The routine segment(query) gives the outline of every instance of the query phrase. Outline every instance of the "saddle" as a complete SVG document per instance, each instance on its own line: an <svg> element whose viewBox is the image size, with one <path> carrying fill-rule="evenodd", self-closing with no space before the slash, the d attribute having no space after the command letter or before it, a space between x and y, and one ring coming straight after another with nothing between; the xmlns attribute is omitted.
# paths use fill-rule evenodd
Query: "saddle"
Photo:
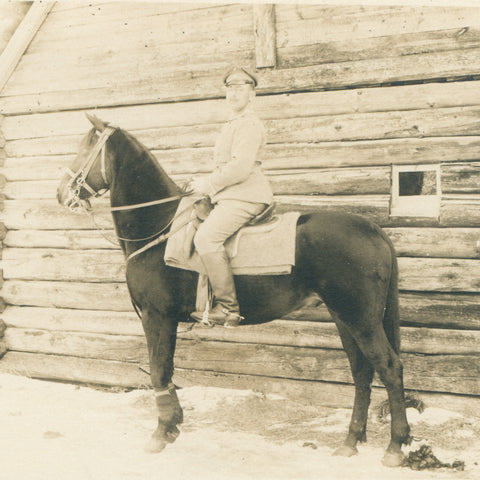
<svg viewBox="0 0 480 480"><path fill-rule="evenodd" d="M296 224L300 214L296 212L290 212L282 214L275 214L275 203L267 207L258 215L225 242L226 252L230 259L233 273L237 275L263 275L268 274L275 275L291 273L291 269L295 262L295 250ZM208 198L194 199L186 197L181 202L178 208L178 215L171 228L174 233L170 237L167 242L165 254L165 263L170 266L205 273L201 260L193 245L193 240L200 222L207 217L213 207Z"/></svg>

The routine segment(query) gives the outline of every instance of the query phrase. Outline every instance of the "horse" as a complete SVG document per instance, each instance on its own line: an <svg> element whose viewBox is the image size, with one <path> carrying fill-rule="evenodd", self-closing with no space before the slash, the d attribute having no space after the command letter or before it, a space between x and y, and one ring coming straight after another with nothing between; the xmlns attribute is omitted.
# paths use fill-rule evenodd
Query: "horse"
<svg viewBox="0 0 480 480"><path fill-rule="evenodd" d="M266 321L281 317L295 309L300 299L306 298L314 292L321 297L336 325L350 365L355 387L354 404L347 436L333 454L349 457L358 453L357 444L366 441L366 428L373 376L375 371L386 388L391 416L391 436L382 460L386 466L400 466L405 457L401 446L411 443L410 430L406 415L406 404L403 380L403 366L399 356L400 346L400 325L398 291L398 264L392 242L379 226L360 215L319 210L315 212L300 214L296 229L295 265L289 275L234 276L242 315L247 318L255 316ZM183 414L172 380L178 322L194 310L198 273L167 266L164 261L165 242L180 201L187 193L170 178L150 151L128 132L87 114L93 127L83 138L76 158L59 183L56 196L60 204L75 211L88 207L91 198L110 190L110 205L117 237L126 259L126 280L133 304L140 313L148 349L151 379L158 411L158 424L145 448L151 452L159 452L178 437Z"/></svg>

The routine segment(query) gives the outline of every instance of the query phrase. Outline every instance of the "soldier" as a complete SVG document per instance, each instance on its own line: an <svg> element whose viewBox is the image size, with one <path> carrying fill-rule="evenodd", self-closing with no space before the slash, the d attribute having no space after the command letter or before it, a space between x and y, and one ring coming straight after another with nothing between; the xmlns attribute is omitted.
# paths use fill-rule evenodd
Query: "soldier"
<svg viewBox="0 0 480 480"><path fill-rule="evenodd" d="M265 129L261 121L251 110L251 104L255 97L256 78L244 69L236 67L227 73L223 80L226 90L226 100L232 112L232 117L224 126L216 143L214 157L215 169L208 178L194 178L190 185L195 193L209 196L214 207L206 219L200 226L194 238L194 243L202 261L213 291L214 299L214 306L208 313L208 321L229 326L237 326L241 319L230 261L225 251L224 242L272 203L273 195L270 185L262 172L260 159L265 142ZM204 312L192 312L192 317L199 322L203 319Z"/></svg>

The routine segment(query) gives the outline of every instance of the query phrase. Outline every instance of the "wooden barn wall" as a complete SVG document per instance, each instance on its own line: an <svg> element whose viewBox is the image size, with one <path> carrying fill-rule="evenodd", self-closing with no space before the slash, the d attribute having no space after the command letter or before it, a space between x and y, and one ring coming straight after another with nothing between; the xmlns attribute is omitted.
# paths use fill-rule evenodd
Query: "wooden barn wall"
<svg viewBox="0 0 480 480"><path fill-rule="evenodd" d="M56 3L0 95L3 204L3 289L6 354L0 364L0 369L35 376L114 385L148 385L146 349L140 323L132 311L125 285L122 253L97 230L91 218L70 214L56 205L55 190L63 171L73 158L80 140L90 126L83 113L88 110L136 135L176 180L211 171L213 146L220 124L226 119L221 78L231 64L241 64L253 70L261 62L273 62L276 67L260 69L257 108L269 131L264 167L272 183L280 209L311 210L318 207L360 213L381 224L393 239L399 255L405 385L410 389L480 396L480 121L480 9L463 7L276 5L270 13L253 5L97 3ZM319 307L261 326L196 331L181 323L176 358L177 375L192 378L225 376L230 382L270 382L302 380L304 385L351 384L347 361L327 312ZM442 193L438 218L390 217L392 165L440 164ZM96 222L112 237L107 198L96 202Z"/></svg>

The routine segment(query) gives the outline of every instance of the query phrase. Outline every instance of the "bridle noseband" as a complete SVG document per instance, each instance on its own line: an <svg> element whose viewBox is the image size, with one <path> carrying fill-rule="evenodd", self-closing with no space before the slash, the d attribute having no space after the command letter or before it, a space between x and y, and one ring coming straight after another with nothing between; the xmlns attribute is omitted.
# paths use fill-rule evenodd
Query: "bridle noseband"
<svg viewBox="0 0 480 480"><path fill-rule="evenodd" d="M70 168L66 168L66 173L71 176L71 180L66 184L69 191L71 200L67 206L71 211L76 212L82 207L82 201L80 195L82 188L86 190L94 197L98 197L104 194L108 189L109 184L106 173L106 162L105 158L106 152L106 144L109 138L117 129L113 127L107 126L100 134L96 144L93 147L84 163L77 172L73 172ZM101 174L105 184L104 188L96 190L87 183L87 178L99 154L101 154Z"/></svg>

